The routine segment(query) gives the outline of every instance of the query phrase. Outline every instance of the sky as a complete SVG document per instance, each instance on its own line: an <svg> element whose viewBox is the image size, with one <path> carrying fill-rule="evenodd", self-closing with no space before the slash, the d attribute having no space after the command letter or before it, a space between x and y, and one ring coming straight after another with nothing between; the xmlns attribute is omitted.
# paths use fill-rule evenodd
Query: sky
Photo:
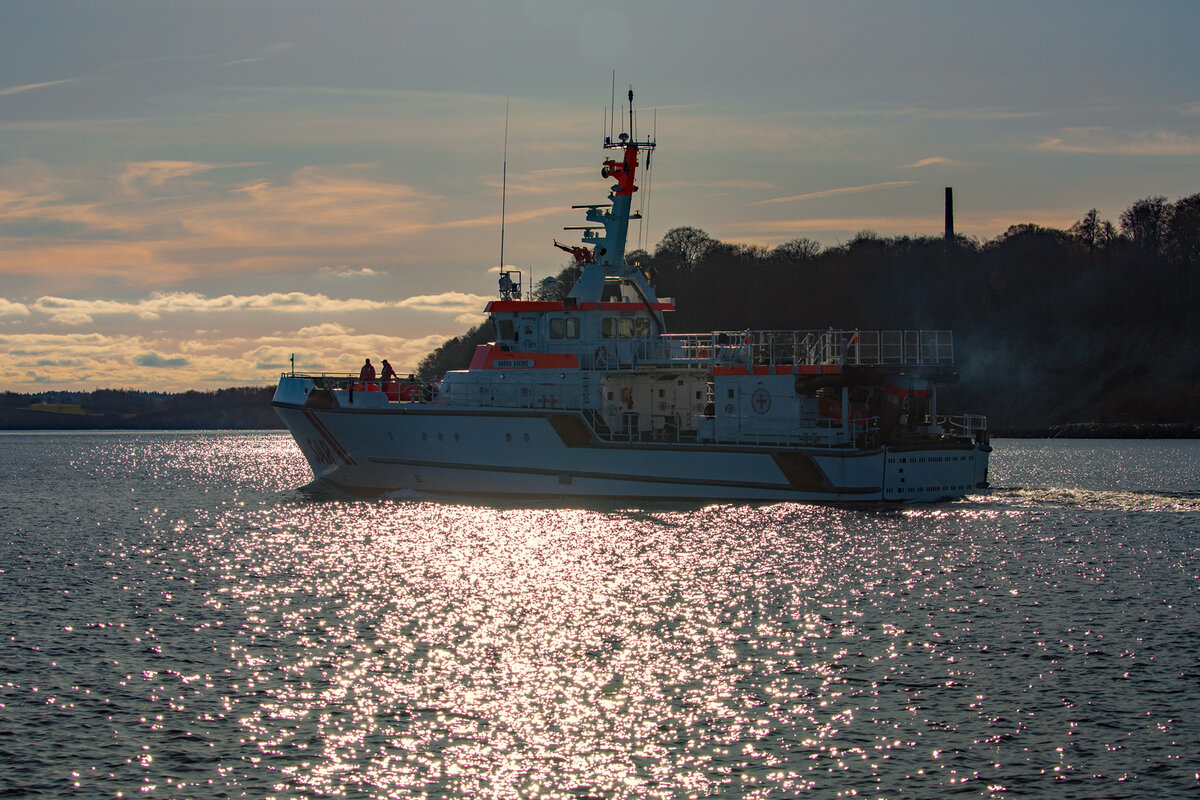
<svg viewBox="0 0 1200 800"><path fill-rule="evenodd" d="M942 234L944 187L954 187L956 232L988 241L1019 222L1067 228L1093 207L1113 222L1135 200L1159 194L1172 200L1200 192L1200 2L896 0L580 2L573 0L314 1L310 0L0 0L0 390L24 392L110 388L179 391L272 384L294 356L297 371L350 373L368 356L409 372L427 351L483 320L482 307L496 295L504 207L503 263L535 281L558 272L570 258L551 243L578 241L562 227L584 222L572 204L604 202L610 183L598 175L615 74L618 120L625 120L624 94L634 87L637 134L658 140L629 245L651 250L673 226L694 226L723 241L772 247L803 236L830 247L868 230L882 236Z"/></svg>

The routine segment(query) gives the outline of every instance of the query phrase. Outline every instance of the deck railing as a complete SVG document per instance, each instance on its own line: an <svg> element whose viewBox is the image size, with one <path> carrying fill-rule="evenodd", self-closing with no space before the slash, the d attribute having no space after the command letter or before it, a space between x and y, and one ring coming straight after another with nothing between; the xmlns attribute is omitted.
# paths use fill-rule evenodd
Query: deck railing
<svg viewBox="0 0 1200 800"><path fill-rule="evenodd" d="M637 350L638 360L645 363L692 364L698 366L753 367L888 366L954 366L953 332L942 330L902 330L880 331L846 330L797 331L745 330L716 332L709 334L666 334L658 339L641 342Z"/></svg>
<svg viewBox="0 0 1200 800"><path fill-rule="evenodd" d="M431 382L416 378L406 378L383 381L377 378L367 381L361 380L357 374L347 373L312 372L308 373L294 372L281 373L281 378L304 378L312 380L316 388L331 390L347 390L351 392L381 392L394 402L427 402L433 399L438 391L438 382Z"/></svg>

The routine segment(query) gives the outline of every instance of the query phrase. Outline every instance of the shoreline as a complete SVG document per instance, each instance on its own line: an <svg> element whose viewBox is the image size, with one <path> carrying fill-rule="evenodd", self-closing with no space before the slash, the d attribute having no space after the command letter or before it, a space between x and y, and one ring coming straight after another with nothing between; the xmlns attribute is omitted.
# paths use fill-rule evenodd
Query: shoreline
<svg viewBox="0 0 1200 800"><path fill-rule="evenodd" d="M49 411L34 411L23 409L15 414L8 408L9 414L0 414L0 432L26 432L176 430L181 431L286 431L282 421L260 413L243 413L205 414L204 421L149 415L140 419L135 416L66 414ZM999 426L990 431L990 438L1045 439L1200 439L1200 423L1107 423L1088 422L1034 427Z"/></svg>
<svg viewBox="0 0 1200 800"><path fill-rule="evenodd" d="M1068 439L1200 439L1200 424L1194 423L1106 423L1088 422L1084 423L1072 423L1032 428L1002 427L989 431L990 438L1051 439L1057 438Z"/></svg>

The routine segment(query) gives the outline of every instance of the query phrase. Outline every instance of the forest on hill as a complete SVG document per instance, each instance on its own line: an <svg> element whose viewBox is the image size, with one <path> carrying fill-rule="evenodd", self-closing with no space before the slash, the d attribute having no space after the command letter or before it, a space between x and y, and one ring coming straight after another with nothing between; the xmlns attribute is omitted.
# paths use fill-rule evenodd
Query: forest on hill
<svg viewBox="0 0 1200 800"><path fill-rule="evenodd" d="M772 249L721 242L692 227L671 229L653 251L630 252L629 260L652 272L659 295L674 298L678 311L667 318L674 332L756 329L952 329L961 381L943 391L942 408L986 414L994 434L1036 434L1200 435L1200 287L1194 273L1200 265L1200 193L1171 202L1161 195L1136 201L1113 223L1091 210L1067 230L1018 223L988 242L965 237L883 237L864 231L845 244L824 248L809 239L797 239ZM475 346L495 337L488 322L446 342L419 365L421 376L438 378L445 370L466 368ZM579 272L567 266L539 300L565 297Z"/></svg>
<svg viewBox="0 0 1200 800"><path fill-rule="evenodd" d="M245 430L282 428L283 424L270 404L275 387L237 387L204 392L163 393L123 389L101 389L89 392L52 391L32 394L0 391L0 429L17 430L102 430L131 429L141 430L232 429Z"/></svg>

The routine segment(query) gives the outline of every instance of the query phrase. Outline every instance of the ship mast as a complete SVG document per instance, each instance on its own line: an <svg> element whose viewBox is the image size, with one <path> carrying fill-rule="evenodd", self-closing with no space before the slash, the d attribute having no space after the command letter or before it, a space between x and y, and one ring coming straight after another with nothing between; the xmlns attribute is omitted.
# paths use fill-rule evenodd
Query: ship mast
<svg viewBox="0 0 1200 800"><path fill-rule="evenodd" d="M648 309L661 334L666 331L661 311L656 308L657 298L646 274L638 266L626 264L626 249L630 219L641 219L641 215L632 211L633 194L637 192L636 177L640 154L645 151L647 160L657 144L651 137L639 142L634 132L633 89L629 89L629 131L620 133L614 141L611 135L605 135L604 149L620 152L604 159L600 176L616 181L611 187L607 203L591 204L574 207L586 210L587 225L569 227L568 230L582 230L583 247L575 254L582 271L569 295L573 302L603 302L615 285L618 296L634 296Z"/></svg>
<svg viewBox="0 0 1200 800"><path fill-rule="evenodd" d="M605 232L603 237L598 236L594 227L586 228L582 238L585 244L593 245L594 263L603 267L614 268L624 266L629 223L630 219L639 219L640 215L631 212L633 193L638 191L635 181L640 151L652 151L657 144L652 140L637 141L633 134L634 128L633 91L631 87L628 92L629 106L629 133L622 132L614 142L611 136L605 136L604 149L609 150L620 150L624 153L619 159L606 157L601 172L602 177L617 180L610 193L611 206L606 209L600 206L588 206L586 215L587 221L601 225Z"/></svg>

